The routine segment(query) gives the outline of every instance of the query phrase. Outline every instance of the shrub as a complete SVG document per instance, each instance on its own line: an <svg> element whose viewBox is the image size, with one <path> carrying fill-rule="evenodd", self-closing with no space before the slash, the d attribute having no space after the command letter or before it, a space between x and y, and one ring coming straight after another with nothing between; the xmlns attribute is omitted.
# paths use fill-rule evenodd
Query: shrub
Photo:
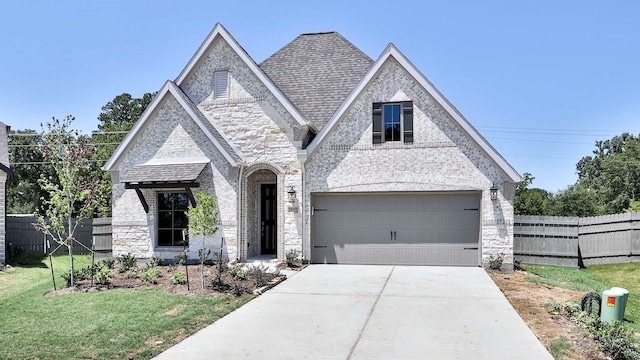
<svg viewBox="0 0 640 360"><path fill-rule="evenodd" d="M151 264L155 266L163 266L164 264L164 258L159 256L158 257L154 256L151 260Z"/></svg>
<svg viewBox="0 0 640 360"><path fill-rule="evenodd" d="M109 269L114 269L115 265L116 259L112 257L108 257L98 262L99 265L103 264Z"/></svg>
<svg viewBox="0 0 640 360"><path fill-rule="evenodd" d="M234 281L233 281L229 284L230 288L229 289L232 295L233 295L238 297L247 294L251 294L252 290L245 282L236 280Z"/></svg>
<svg viewBox="0 0 640 360"><path fill-rule="evenodd" d="M269 272L267 267L261 264L257 266L254 265L248 268L248 276L254 279L258 288L265 286L273 279L279 275L279 271L273 272Z"/></svg>
<svg viewBox="0 0 640 360"><path fill-rule="evenodd" d="M137 258L133 255L130 253L127 254L122 256L118 258L118 263L120 264L119 271L120 273L124 273L131 269L135 267L137 263Z"/></svg>
<svg viewBox="0 0 640 360"><path fill-rule="evenodd" d="M161 272L159 267L155 266L151 266L141 272L140 277L141 281L146 285L156 284Z"/></svg>
<svg viewBox="0 0 640 360"><path fill-rule="evenodd" d="M498 253L500 254L495 254L490 256L489 259L489 268L493 270L499 270L501 267L503 263L504 258L504 254L502 253Z"/></svg>
<svg viewBox="0 0 640 360"><path fill-rule="evenodd" d="M74 280L76 281L80 281L86 279L84 273L83 269L75 269L74 274ZM61 274L61 277L65 280L66 284L67 287L71 286L71 271L69 270L68 272Z"/></svg>
<svg viewBox="0 0 640 360"><path fill-rule="evenodd" d="M636 360L640 359L640 350L638 349L636 340L634 336L634 331L629 327L618 321L614 321L612 325L605 323L600 323L599 328L597 331L592 331L594 338L599 344L599 348L605 353L610 354L613 360Z"/></svg>
<svg viewBox="0 0 640 360"><path fill-rule="evenodd" d="M182 285L187 284L187 278L185 273L181 272L177 273L176 273L172 276L171 280L173 284L178 284Z"/></svg>
<svg viewBox="0 0 640 360"><path fill-rule="evenodd" d="M107 267L101 267L97 272L94 277L95 284L96 283L102 285L107 285L111 284L113 276L113 272Z"/></svg>
<svg viewBox="0 0 640 360"><path fill-rule="evenodd" d="M248 272L246 270L239 266L235 266L230 268L229 269L229 273L232 278L236 280L246 280Z"/></svg>
<svg viewBox="0 0 640 360"><path fill-rule="evenodd" d="M286 256L285 261L286 261L286 265L291 268L296 267L300 264L301 261L300 256L300 252L294 249L290 249L290 250L286 252Z"/></svg>
<svg viewBox="0 0 640 360"><path fill-rule="evenodd" d="M214 280L213 281L213 287L217 289L221 287L224 283L223 279L224 273L228 271L229 267L226 261L223 256L222 251L215 254L215 263L217 272Z"/></svg>
<svg viewBox="0 0 640 360"><path fill-rule="evenodd" d="M131 269L125 272L125 278L137 278L138 276L137 271L135 269Z"/></svg>

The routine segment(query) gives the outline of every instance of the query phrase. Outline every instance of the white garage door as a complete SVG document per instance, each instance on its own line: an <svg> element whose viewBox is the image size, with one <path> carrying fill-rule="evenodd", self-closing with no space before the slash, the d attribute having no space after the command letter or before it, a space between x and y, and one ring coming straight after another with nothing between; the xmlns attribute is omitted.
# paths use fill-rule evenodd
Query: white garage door
<svg viewBox="0 0 640 360"><path fill-rule="evenodd" d="M480 212L480 192L466 192L464 193L421 193L313 194L312 227L312 263L438 265L479 266Z"/></svg>

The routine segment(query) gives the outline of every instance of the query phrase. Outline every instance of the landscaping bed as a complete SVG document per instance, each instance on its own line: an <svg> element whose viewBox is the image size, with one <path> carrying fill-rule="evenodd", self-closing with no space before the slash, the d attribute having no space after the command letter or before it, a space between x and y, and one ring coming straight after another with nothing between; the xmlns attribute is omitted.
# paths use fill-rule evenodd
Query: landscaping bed
<svg viewBox="0 0 640 360"><path fill-rule="evenodd" d="M556 359L587 360L623 359L636 357L613 356L600 351L603 347L602 343L594 341L593 330L589 331L595 322L588 320L581 314L570 314L569 308L577 309L583 297L588 292L602 293L602 290L618 285L627 288L632 292L625 316L624 326L638 337L638 326L635 319L637 312L637 300L631 301L637 289L635 269L640 269L640 264L620 264L618 265L594 266L587 269L572 269L549 267L526 267L527 271L508 272L487 270L489 274L515 309L542 343ZM598 329L596 333L603 334L609 330ZM611 339L620 340L620 336L612 336ZM618 277L610 275L618 273Z"/></svg>
<svg viewBox="0 0 640 360"><path fill-rule="evenodd" d="M280 274L279 270L271 269L262 265L248 265L240 264L230 266L226 264L220 266L213 263L206 263L202 271L200 264L193 264L186 267L182 264L166 265L135 265L123 270L121 262L117 261L110 270L112 277L109 283L98 283L98 276L94 275L93 286L90 276L81 276L81 280L76 281L76 287L65 287L51 292L47 295L56 295L77 292L84 292L101 291L122 288L163 289L176 295L193 296L211 296L215 297L231 295L238 296L253 294L258 295L267 287L271 287L286 279L285 275ZM99 261L96 266L99 272L100 265ZM88 273L89 267L83 267ZM149 272L153 272L150 280ZM222 275L218 275L222 269Z"/></svg>

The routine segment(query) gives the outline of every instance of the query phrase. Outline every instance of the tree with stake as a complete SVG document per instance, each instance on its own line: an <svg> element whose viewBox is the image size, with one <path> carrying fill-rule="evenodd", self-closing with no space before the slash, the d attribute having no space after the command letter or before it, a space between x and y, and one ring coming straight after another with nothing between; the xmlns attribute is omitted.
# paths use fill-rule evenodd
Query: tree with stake
<svg viewBox="0 0 640 360"><path fill-rule="evenodd" d="M75 286L74 272L73 243L77 242L74 237L77 226L81 224L82 220L92 218L96 203L96 195L99 185L99 180L92 180L89 174L91 168L89 159L93 151L86 146L85 138L76 131L71 129L71 123L76 119L69 115L61 121L55 118L44 126L43 145L43 151L46 161L50 162L56 176L48 176L42 175L38 182L43 190L49 194L49 199L42 199L42 210L44 216L36 214L37 220L35 227L60 245L67 247L70 260L70 285ZM75 216L75 222L71 221Z"/></svg>
<svg viewBox="0 0 640 360"><path fill-rule="evenodd" d="M210 195L203 193L196 194L197 204L195 207L190 206L186 214L189 221L189 227L188 232L190 236L194 238L200 235L202 240L201 245L201 249L199 250L201 270L201 286L204 290L204 262L206 258L205 247L205 238L209 236L213 236L218 230L217 224L218 220L217 203L216 198Z"/></svg>

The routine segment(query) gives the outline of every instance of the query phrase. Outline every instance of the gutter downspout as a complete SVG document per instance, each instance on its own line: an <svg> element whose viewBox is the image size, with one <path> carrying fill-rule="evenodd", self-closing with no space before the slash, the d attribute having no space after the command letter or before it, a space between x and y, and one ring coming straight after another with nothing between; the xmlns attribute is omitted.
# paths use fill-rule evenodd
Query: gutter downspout
<svg viewBox="0 0 640 360"><path fill-rule="evenodd" d="M306 205L306 187L305 176L306 178L305 166L308 154L306 149L302 150L298 150L297 157L300 162L301 166L302 183L301 198L302 226L302 230L301 239L302 247L301 252L302 260L305 261L305 248L306 228L307 220L306 222L307 211L305 211Z"/></svg>
<svg viewBox="0 0 640 360"><path fill-rule="evenodd" d="M242 184L243 172L246 165L243 161L238 164L240 168L239 170L238 181L237 204L237 211L236 220L237 224L236 253L236 260L239 262L241 258L241 251L240 246L242 242L242 235L243 233L241 217L242 201Z"/></svg>

